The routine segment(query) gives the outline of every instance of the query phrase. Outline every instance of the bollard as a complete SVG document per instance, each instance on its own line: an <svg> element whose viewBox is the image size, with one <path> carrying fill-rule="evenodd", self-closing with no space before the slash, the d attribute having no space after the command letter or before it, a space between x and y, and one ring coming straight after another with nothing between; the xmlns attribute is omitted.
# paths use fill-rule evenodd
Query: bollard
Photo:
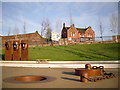
<svg viewBox="0 0 120 90"><path fill-rule="evenodd" d="M11 62L12 58L12 41L9 41L5 42L5 58L4 56L5 61L8 60L10 60Z"/></svg>
<svg viewBox="0 0 120 90"><path fill-rule="evenodd" d="M89 73L82 73L80 77L81 78L80 81L83 82L88 82L88 77L89 79L88 74Z"/></svg>

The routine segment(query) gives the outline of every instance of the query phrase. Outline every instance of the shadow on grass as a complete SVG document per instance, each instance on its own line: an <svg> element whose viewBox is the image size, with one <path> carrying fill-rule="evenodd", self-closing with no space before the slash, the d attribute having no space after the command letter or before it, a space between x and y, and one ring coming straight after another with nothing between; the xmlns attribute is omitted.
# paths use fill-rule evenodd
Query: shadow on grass
<svg viewBox="0 0 120 90"><path fill-rule="evenodd" d="M82 50L80 49L81 52L86 53L90 53L94 55L102 56L106 58L113 58L113 57L103 54L105 53L100 53L100 52L96 50L90 49L87 51ZM69 48L74 50L78 50L78 49L70 47ZM93 58L97 58L94 56L90 55L89 59L90 57ZM113 48L112 47L112 49L113 49Z"/></svg>
<svg viewBox="0 0 120 90"><path fill-rule="evenodd" d="M78 79L69 78L65 77L61 77L61 79L64 79L73 81L80 82L80 80Z"/></svg>
<svg viewBox="0 0 120 90"><path fill-rule="evenodd" d="M62 72L63 74L74 75L76 74L73 72Z"/></svg>

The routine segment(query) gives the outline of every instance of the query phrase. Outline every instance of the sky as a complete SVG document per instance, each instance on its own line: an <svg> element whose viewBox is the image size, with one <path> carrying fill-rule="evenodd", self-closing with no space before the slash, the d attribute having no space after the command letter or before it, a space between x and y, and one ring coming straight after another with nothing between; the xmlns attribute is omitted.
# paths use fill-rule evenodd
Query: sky
<svg viewBox="0 0 120 90"><path fill-rule="evenodd" d="M26 25L26 33L33 33L37 30L40 34L41 32L41 22L46 19L48 19L53 32L61 33L62 28L64 22L68 28L71 25L70 20L71 20L70 17L72 18L72 23L78 28L85 28L89 26L93 27L92 28L95 32L96 37L100 37L99 20L102 22L103 32L103 36L110 36L115 34L112 31L111 33L110 18L112 14L114 14L118 15L118 3L116 2L2 2L2 33L0 33L2 35L7 36L9 32L11 36L12 35L14 34L13 32L16 26L19 30L19 34L23 34L23 31L24 21ZM59 28L56 28L56 23L59 23Z"/></svg>

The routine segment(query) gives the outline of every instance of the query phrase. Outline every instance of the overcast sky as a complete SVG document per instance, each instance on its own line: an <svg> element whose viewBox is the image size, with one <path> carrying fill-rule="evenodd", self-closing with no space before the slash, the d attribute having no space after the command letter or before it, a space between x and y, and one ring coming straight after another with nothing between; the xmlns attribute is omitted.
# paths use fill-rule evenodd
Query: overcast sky
<svg viewBox="0 0 120 90"><path fill-rule="evenodd" d="M23 32L23 26L24 22L26 23L27 33L32 33L36 31L36 30L40 32L41 32L41 22L45 19L49 19L49 20L51 23L51 27L54 33L55 32L61 32L61 29L56 29L56 22L62 25L64 23L66 23L66 26L70 26L70 15L72 18L72 23L74 23L76 28L84 28L89 26L93 27L92 28L95 32L96 36L100 36L99 25L99 18L101 19L103 27L103 35L106 36L110 36L114 34L109 30L111 30L110 23L110 18L113 13L118 13L118 3L116 2L2 2L2 18L3 22L2 27L2 35L8 35L9 30L12 36L14 28L17 27L19 28L19 33L22 34Z"/></svg>

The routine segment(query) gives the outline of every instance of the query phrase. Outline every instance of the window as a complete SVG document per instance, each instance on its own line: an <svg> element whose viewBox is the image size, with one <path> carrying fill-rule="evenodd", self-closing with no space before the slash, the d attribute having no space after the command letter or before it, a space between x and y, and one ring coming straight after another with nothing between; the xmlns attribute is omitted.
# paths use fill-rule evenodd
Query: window
<svg viewBox="0 0 120 90"><path fill-rule="evenodd" d="M71 36L75 36L75 32L71 32Z"/></svg>
<svg viewBox="0 0 120 90"><path fill-rule="evenodd" d="M81 36L84 37L84 35Z"/></svg>

